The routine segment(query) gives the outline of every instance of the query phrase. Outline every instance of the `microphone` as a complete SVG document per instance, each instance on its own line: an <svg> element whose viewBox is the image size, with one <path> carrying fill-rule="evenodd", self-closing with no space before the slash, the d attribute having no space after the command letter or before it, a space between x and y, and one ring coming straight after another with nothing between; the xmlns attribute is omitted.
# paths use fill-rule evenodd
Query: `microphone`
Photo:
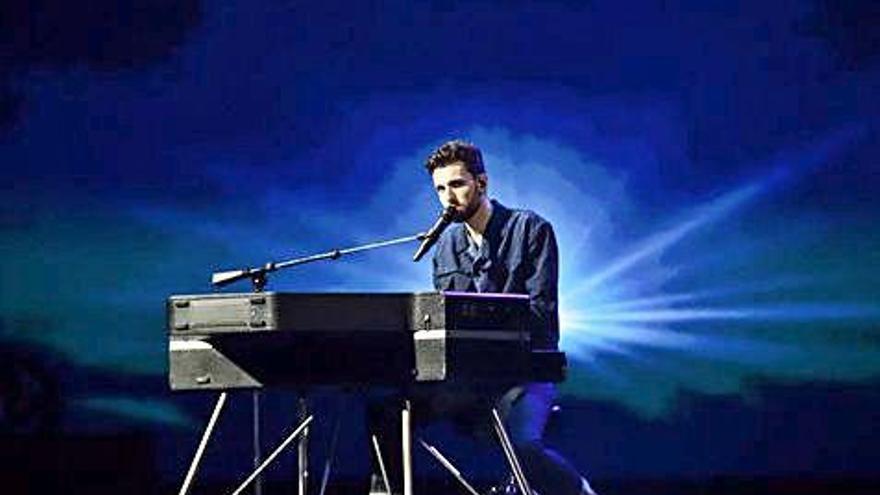
<svg viewBox="0 0 880 495"><path fill-rule="evenodd" d="M456 211L453 206L449 206L443 211L441 215L430 229L421 236L422 242L418 249L413 256L413 261L418 262L436 242L441 234L455 218Z"/></svg>

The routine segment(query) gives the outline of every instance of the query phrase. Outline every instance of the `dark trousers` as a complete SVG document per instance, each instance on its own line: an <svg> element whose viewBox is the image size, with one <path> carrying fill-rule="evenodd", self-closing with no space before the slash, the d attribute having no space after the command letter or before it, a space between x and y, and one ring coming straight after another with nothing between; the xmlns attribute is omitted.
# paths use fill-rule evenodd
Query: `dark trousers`
<svg viewBox="0 0 880 495"><path fill-rule="evenodd" d="M468 389L447 390L441 387L434 389L423 387L409 394L414 428L439 420L448 420L473 437L487 439L492 437L490 411L492 407L497 408L531 487L542 495L580 495L582 491L581 476L562 456L545 446L543 442L544 432L556 394L555 385L548 383L531 383L514 387L500 393L496 391ZM370 428L380 439L380 444L394 494L402 492L402 472L400 458L400 438L399 407L395 407L390 400L371 406L369 416Z"/></svg>

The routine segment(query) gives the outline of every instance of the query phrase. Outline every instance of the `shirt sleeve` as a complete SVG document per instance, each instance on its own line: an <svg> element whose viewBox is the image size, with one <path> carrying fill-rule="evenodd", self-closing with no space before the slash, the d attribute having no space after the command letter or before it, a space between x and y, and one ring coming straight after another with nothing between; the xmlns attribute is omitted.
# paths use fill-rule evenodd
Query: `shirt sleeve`
<svg viewBox="0 0 880 495"><path fill-rule="evenodd" d="M438 262L437 258L439 254L439 246L435 246L435 251L431 259L432 261L432 280L435 291L442 291L438 275Z"/></svg>
<svg viewBox="0 0 880 495"><path fill-rule="evenodd" d="M528 257L527 261L529 268L524 284L530 298L530 302L533 346L537 348L557 348L559 335L558 298L558 248L554 232L551 223L541 220L534 227L528 237Z"/></svg>

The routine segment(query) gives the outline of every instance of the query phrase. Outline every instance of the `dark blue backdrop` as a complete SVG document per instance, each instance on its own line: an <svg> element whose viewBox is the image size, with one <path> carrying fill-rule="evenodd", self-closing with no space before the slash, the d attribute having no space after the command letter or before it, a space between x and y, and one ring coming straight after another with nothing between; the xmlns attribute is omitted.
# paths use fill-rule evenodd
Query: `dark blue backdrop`
<svg viewBox="0 0 880 495"><path fill-rule="evenodd" d="M180 476L210 408L208 398L175 396L166 391L163 299L172 293L207 292L209 272L415 233L431 222L438 209L421 162L435 145L457 136L483 147L495 198L539 211L555 224L561 244L563 345L573 363L555 441L585 470L599 477L814 473L868 475L878 466L876 419L880 370L878 113L880 69L878 4L858 1L633 2L577 1L274 2L212 1L91 2L86 6L16 0L4 6L0 34L4 50L0 95L0 152L5 178L0 204L3 262L0 266L0 338L11 362L27 363L58 386L48 423L67 433L146 431L158 441L157 461L171 479ZM430 289L428 264L414 265L405 246L277 274L271 287L290 291L410 291ZM282 395L269 399L269 424L284 424L293 400ZM229 464L215 456L207 472L229 476ZM248 408L240 406L228 423L246 422ZM7 420L5 428L25 430L40 426ZM247 440L240 437L229 450L245 453ZM339 469L357 472L363 466L353 460Z"/></svg>

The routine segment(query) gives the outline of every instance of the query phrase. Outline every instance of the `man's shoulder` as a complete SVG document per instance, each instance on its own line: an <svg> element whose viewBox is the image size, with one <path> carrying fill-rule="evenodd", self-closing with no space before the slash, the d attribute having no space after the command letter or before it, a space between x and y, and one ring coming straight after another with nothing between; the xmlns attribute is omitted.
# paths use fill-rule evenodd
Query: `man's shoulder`
<svg viewBox="0 0 880 495"><path fill-rule="evenodd" d="M536 212L530 209L520 208L511 208L498 204L509 213L508 222L515 225L519 225L530 228L528 230L543 229L552 229L552 224L545 218Z"/></svg>
<svg viewBox="0 0 880 495"><path fill-rule="evenodd" d="M540 224L550 224L550 222L542 216L534 211L529 209L512 209L512 214L522 221L526 221L531 223Z"/></svg>

